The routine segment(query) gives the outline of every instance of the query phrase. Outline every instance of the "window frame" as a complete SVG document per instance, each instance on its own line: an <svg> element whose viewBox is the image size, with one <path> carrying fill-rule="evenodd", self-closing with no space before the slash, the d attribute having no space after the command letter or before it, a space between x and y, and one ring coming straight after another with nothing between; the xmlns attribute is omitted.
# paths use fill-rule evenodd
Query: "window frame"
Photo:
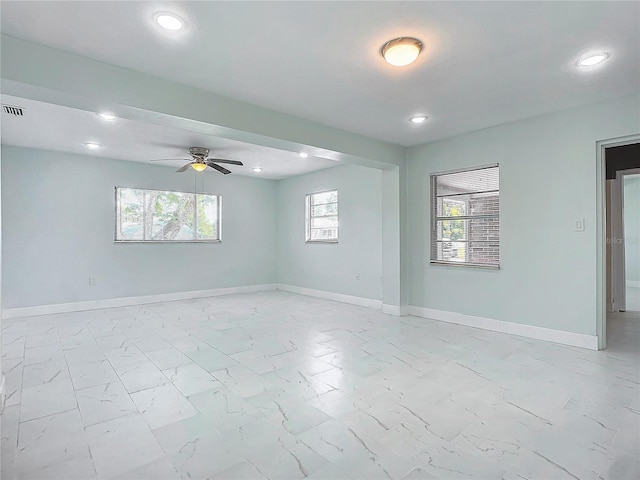
<svg viewBox="0 0 640 480"><path fill-rule="evenodd" d="M336 188L309 193L305 195L305 243L322 243L337 244L339 240L339 208L338 189ZM336 192L336 202L331 202L326 205L335 203L336 207L336 212L335 216L338 221L338 226L336 226L336 237L331 239L311 239L311 220L316 217L312 215L311 200L312 196L332 192ZM321 216L316 218L322 218Z"/></svg>
<svg viewBox="0 0 640 480"><path fill-rule="evenodd" d="M498 270L501 268L500 245L500 233L498 237L498 255L499 259L497 263L457 262L437 259L437 247L434 251L434 243L437 244L438 222L448 219L458 219L464 221L468 221L475 218L496 218L499 225L500 217L500 206L497 214L469 215L458 217L437 217L437 178L441 176L458 173L489 169L492 168L498 168L498 188L496 192L500 193L499 167L499 163L493 163L484 165L471 167L466 167L444 171L436 172L430 174L430 218L429 223L430 233L429 264L435 265L477 268ZM486 192L475 192L471 191L466 194L482 193ZM471 240L465 240L466 243L471 243Z"/></svg>
<svg viewBox="0 0 640 480"><path fill-rule="evenodd" d="M173 244L190 243L205 244L207 243L218 244L222 243L222 195L213 193L201 192L188 192L177 190L171 190L154 188L132 187L117 185L114 188L114 244L134 243L157 244L162 243ZM194 225L193 232L197 235L197 200L197 195L217 196L217 239L169 240L164 239L160 240L144 239L138 240L118 239L118 231L120 217L118 195L121 189L153 191L168 193L174 193L189 194L194 196ZM143 226L146 213L143 206Z"/></svg>

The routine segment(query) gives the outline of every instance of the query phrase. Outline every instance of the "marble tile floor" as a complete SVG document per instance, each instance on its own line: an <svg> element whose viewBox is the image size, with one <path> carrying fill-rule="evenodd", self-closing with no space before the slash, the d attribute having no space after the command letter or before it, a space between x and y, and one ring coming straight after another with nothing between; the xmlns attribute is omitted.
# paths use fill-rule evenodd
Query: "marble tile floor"
<svg viewBox="0 0 640 480"><path fill-rule="evenodd" d="M413 317L393 317L370 309L277 291L9 320L3 322L3 367L7 382L7 401L2 417L2 479L388 479L526 479L615 480L640 479L640 314L614 314L609 320L609 350L597 352Z"/></svg>
<svg viewBox="0 0 640 480"><path fill-rule="evenodd" d="M626 287L626 310L632 312L640 313L640 287Z"/></svg>

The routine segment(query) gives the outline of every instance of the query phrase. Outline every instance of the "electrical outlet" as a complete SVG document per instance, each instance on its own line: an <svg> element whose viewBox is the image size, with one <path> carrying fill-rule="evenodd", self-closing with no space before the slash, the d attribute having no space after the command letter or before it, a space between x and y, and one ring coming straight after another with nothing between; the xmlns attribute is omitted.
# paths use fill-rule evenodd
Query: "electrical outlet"
<svg viewBox="0 0 640 480"><path fill-rule="evenodd" d="M96 285L96 281L95 277L89 277L88 282L89 280L89 285L93 285L92 286Z"/></svg>

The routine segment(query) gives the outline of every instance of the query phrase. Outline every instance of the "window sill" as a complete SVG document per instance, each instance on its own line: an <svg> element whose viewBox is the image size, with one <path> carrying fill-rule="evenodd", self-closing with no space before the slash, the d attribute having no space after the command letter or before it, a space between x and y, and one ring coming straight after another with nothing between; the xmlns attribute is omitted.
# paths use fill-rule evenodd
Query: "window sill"
<svg viewBox="0 0 640 480"><path fill-rule="evenodd" d="M337 244L338 242L338 240L306 240L305 243L310 244Z"/></svg>
<svg viewBox="0 0 640 480"><path fill-rule="evenodd" d="M495 270L500 270L500 264L485 264L471 263L455 262L439 261L435 261L431 260L429 263L432 265L448 266L477 268Z"/></svg>
<svg viewBox="0 0 640 480"><path fill-rule="evenodd" d="M220 240L178 240L180 241L172 240L114 240L114 244L129 244L133 243L138 244L220 244L223 242Z"/></svg>

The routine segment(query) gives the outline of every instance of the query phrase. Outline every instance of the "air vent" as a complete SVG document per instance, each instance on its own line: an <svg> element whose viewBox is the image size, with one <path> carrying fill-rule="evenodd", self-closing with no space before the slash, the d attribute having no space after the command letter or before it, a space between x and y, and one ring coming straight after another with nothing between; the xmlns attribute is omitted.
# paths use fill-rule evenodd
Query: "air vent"
<svg viewBox="0 0 640 480"><path fill-rule="evenodd" d="M16 116L23 116L24 112L22 107L7 105L2 105L3 111L5 113Z"/></svg>

